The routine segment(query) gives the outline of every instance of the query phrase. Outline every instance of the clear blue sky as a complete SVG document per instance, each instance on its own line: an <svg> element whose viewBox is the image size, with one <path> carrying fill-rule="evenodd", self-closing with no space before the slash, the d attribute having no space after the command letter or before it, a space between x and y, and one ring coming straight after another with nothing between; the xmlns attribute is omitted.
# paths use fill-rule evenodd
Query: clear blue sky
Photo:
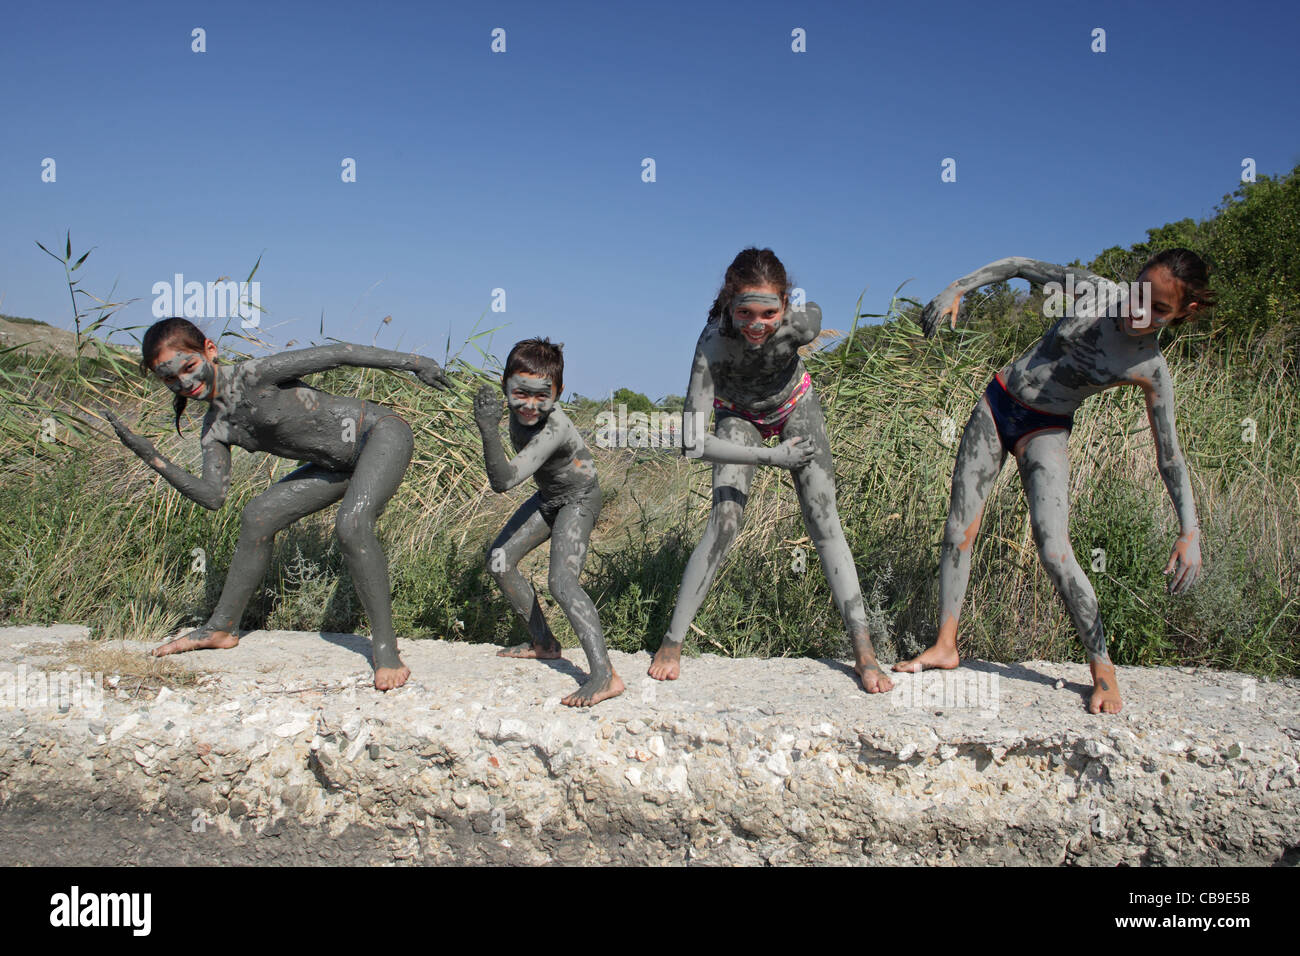
<svg viewBox="0 0 1300 956"><path fill-rule="evenodd" d="M982 262L1012 254L1064 262L1145 238L1145 229L1187 216L1204 217L1238 182L1243 156L1275 175L1300 162L1300 7L1293 3L712 3L677 4L89 3L7 3L0 42L0 311L72 326L62 271L33 241L96 248L83 272L87 290L141 299L119 315L124 326L150 323L154 282L244 277L260 254L264 322L276 343L317 339L322 310L327 336L368 343L390 313L376 344L442 354L449 334L454 353L503 287L508 312L486 314L483 327L509 323L491 342L498 359L516 339L542 333L566 344L566 389L596 396L625 385L654 397L684 391L693 344L726 265L744 245L772 246L833 328L847 329L864 286L864 311L882 312L899 282L922 301ZM340 181L343 157L357 160L357 183ZM957 160L957 182L940 182L943 158ZM191 53L192 28L205 28L207 52ZM1106 53L1090 52L1093 28L1106 29ZM791 52L793 28L806 29L807 53ZM43 158L56 159L57 182L41 182ZM657 182L641 182L642 158L655 159ZM490 52L495 27L506 29L506 53Z"/></svg>

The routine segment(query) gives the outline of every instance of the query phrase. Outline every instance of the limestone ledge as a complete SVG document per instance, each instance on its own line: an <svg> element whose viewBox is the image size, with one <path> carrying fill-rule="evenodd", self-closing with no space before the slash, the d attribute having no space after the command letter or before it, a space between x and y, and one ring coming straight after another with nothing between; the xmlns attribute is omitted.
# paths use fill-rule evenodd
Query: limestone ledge
<svg viewBox="0 0 1300 956"><path fill-rule="evenodd" d="M611 654L628 691L587 711L560 706L586 668L580 649L550 663L499 659L495 647L429 640L400 642L412 681L387 695L372 690L367 640L354 635L253 631L233 650L186 654L173 659L199 674L195 685L151 695L126 676L96 699L41 700L41 682L62 669L67 644L87 638L84 627L0 628L0 819L14 801L64 810L105 804L187 821L241 841L254 841L278 821L326 837L363 828L383 860L410 863L795 863L1266 864L1294 858L1300 837L1300 684L1192 668L1119 668L1125 711L1116 717L1087 715L1088 672L1085 664L971 662L958 671L896 676L895 693L866 696L845 661L687 657L680 681L659 684L645 675L648 655ZM116 644L143 656L147 644Z"/></svg>

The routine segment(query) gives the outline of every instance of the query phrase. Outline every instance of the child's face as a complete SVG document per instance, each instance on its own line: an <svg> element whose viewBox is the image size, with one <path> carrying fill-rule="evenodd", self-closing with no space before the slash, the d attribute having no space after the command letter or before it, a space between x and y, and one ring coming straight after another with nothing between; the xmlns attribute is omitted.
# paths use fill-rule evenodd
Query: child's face
<svg viewBox="0 0 1300 956"><path fill-rule="evenodd" d="M185 347L175 348L169 343L161 347L152 367L154 374L172 391L189 399L210 400L215 388L217 346L209 340L205 340L203 352L195 352Z"/></svg>
<svg viewBox="0 0 1300 956"><path fill-rule="evenodd" d="M738 290L732 304L733 324L749 346L761 347L775 332L783 320L784 310L782 290L772 285L742 287Z"/></svg>
<svg viewBox="0 0 1300 956"><path fill-rule="evenodd" d="M554 407L556 396L556 388L550 377L526 372L518 371L507 377L504 387L507 400L511 412L519 423L526 426L532 426L537 424L550 414Z"/></svg>
<svg viewBox="0 0 1300 956"><path fill-rule="evenodd" d="M1176 278L1167 267L1158 266L1139 275L1138 283L1147 282L1151 285L1150 314L1144 316L1136 290L1131 299L1128 313L1122 320L1124 331L1131 336L1138 337L1153 334L1166 327L1174 320L1185 315L1192 317L1199 306L1193 302L1183 309L1182 304L1186 289L1185 284Z"/></svg>

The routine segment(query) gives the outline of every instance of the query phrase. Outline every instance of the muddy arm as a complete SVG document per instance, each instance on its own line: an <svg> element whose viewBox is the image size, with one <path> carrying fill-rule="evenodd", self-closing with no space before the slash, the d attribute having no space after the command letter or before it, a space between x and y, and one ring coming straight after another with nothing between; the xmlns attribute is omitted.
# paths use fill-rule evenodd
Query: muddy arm
<svg viewBox="0 0 1300 956"><path fill-rule="evenodd" d="M1087 271L1023 257L1007 257L987 264L953 282L924 308L922 315L922 326L927 338L934 335L941 320L945 317L949 319L950 327L955 328L962 297L966 294L989 284L1020 278L1039 286L1050 282L1065 283L1067 274L1073 273L1078 279L1090 276Z"/></svg>
<svg viewBox="0 0 1300 956"><path fill-rule="evenodd" d="M726 441L709 432L708 426L713 410L714 389L707 356L697 347L686 397L683 416L683 453L687 456L722 464L773 465L786 468L797 468L812 458L813 450L797 439L791 439L774 448L742 445Z"/></svg>
<svg viewBox="0 0 1300 956"><path fill-rule="evenodd" d="M201 440L203 453L203 478L198 478L160 454L149 439L132 432L106 408L103 413L125 445L187 498L204 507L216 511L223 505L230 489L230 452L228 446L214 438L207 423Z"/></svg>
<svg viewBox="0 0 1300 956"><path fill-rule="evenodd" d="M347 343L341 343L283 352L243 363L245 372L261 382L279 382L342 366L384 368L413 372L422 382L433 387L446 388L450 384L439 365L432 359L416 353L403 353L390 350Z"/></svg>
<svg viewBox="0 0 1300 956"><path fill-rule="evenodd" d="M563 443L566 436L566 426L572 427L563 415L551 414L542 428L512 460L507 457L501 438L499 426L504 411L498 390L490 385L484 385L475 396L474 415L482 437L486 469L490 485L495 492L504 492L518 485L529 478L551 458Z"/></svg>

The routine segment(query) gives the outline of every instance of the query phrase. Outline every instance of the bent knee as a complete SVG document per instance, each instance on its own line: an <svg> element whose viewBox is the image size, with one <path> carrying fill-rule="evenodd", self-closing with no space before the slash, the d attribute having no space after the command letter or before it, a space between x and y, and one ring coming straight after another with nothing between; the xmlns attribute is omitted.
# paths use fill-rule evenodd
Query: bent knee
<svg viewBox="0 0 1300 956"><path fill-rule="evenodd" d="M485 566L488 573L498 580L513 568L513 563L509 561L507 554L503 546L493 544L488 550L485 556Z"/></svg>
<svg viewBox="0 0 1300 956"><path fill-rule="evenodd" d="M559 604L567 604L575 594L581 590L578 578L568 571L562 571L552 570L548 576L548 589Z"/></svg>
<svg viewBox="0 0 1300 956"><path fill-rule="evenodd" d="M361 509L350 509L345 511L341 509L336 518L335 525L336 533L341 542L346 545L363 543L374 536L375 519Z"/></svg>
<svg viewBox="0 0 1300 956"><path fill-rule="evenodd" d="M249 504L242 513L240 519L240 535L259 539L273 537L284 524L283 518L272 508L260 506L255 502Z"/></svg>

